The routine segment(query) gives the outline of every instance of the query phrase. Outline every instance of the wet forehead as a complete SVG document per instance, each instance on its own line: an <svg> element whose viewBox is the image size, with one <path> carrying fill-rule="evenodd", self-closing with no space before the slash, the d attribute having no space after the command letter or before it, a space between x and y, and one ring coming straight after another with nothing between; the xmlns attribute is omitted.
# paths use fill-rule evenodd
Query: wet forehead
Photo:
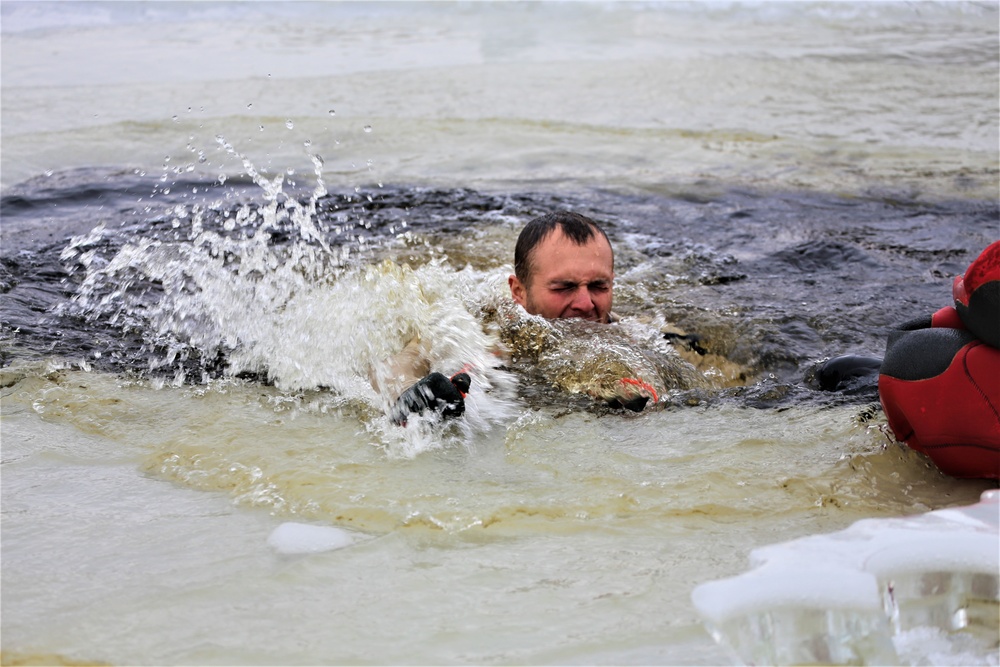
<svg viewBox="0 0 1000 667"><path fill-rule="evenodd" d="M580 245L564 235L560 229L556 228L535 247L531 260L533 278L543 284L568 283L584 284L597 281L610 281L613 277L613 254L609 243L605 237L598 233L585 244Z"/></svg>

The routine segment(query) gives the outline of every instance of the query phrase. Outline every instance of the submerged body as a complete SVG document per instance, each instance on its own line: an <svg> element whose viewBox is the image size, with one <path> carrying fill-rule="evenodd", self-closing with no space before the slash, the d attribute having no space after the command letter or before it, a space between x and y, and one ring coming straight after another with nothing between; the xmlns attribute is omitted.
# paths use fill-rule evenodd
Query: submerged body
<svg viewBox="0 0 1000 667"><path fill-rule="evenodd" d="M577 213L560 211L530 220L519 235L514 254L515 273L508 277L511 299L528 314L547 320L577 320L606 325L619 319L612 315L614 271L614 255L608 236L593 220ZM550 354L558 348L557 365L538 369L548 382L572 393L585 393L610 405L638 412L643 409L651 397L656 404L658 394L654 386L640 377L634 362L654 354L653 350L632 352L633 364L626 363L621 353L614 355L611 347L591 344L589 351L580 349L571 343L578 337L565 330L555 346L551 336L540 335L550 340L536 342L530 355L533 362L551 361L551 357L541 357L539 348L545 348ZM394 402L391 412L396 415L427 405L420 395L430 392L434 403L444 406L442 416L460 416L464 411L465 390L456 393L448 382L430 381L438 372L413 384ZM395 379L417 377L416 369L426 366L419 354L421 342L415 337L388 365ZM499 327L502 342L508 345L518 340L510 334L516 329L511 320L524 319L510 307L498 303L491 309L494 315L503 312ZM626 355L641 343L635 340L619 339ZM668 373L667 384L687 384L678 373ZM599 339L598 330L593 331L591 342ZM513 354L523 358L522 350L515 348ZM406 421L394 415L393 420L398 424ZM610 382L608 372L615 377Z"/></svg>

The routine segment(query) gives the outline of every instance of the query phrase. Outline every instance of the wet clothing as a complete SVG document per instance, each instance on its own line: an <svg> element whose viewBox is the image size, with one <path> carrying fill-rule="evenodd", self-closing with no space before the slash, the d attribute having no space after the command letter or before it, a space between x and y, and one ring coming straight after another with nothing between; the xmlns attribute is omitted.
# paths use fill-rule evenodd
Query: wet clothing
<svg viewBox="0 0 1000 667"><path fill-rule="evenodd" d="M957 477L1000 479L1000 317L1000 241L987 248L964 275L956 278L953 289L956 305L943 308L930 316L909 322L890 335L878 379L879 396L890 427L898 440L927 455L943 472Z"/></svg>

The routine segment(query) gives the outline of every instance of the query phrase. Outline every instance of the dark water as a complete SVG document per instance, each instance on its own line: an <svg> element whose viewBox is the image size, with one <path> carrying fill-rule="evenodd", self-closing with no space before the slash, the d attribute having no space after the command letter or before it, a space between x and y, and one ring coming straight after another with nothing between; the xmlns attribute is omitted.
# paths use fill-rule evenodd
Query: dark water
<svg viewBox="0 0 1000 667"><path fill-rule="evenodd" d="M624 194L599 190L564 192L480 192L467 189L430 189L388 185L323 194L316 202L315 221L332 255L350 248L349 264L365 264L383 257L420 264L428 257L399 243L401 229L441 249L452 266L489 270L508 264L518 226L537 215L557 209L579 210L604 224L616 248L616 311L625 316L661 315L685 333L674 343L700 354L716 354L746 369L746 386L678 398L682 402L730 399L752 406L781 406L799 402L863 402L877 400L873 385L833 396L820 392L812 373L819 360L847 353L881 356L889 328L950 303L950 283L1000 232L1000 210L996 201L947 201L690 187L665 194ZM91 267L109 261L125 243L138 238L184 243L192 237L190 226L178 223L178 210L200 207L203 229L232 238L257 234L262 225L227 226L241 208L254 212L264 208L260 188L251 180L161 182L137 173L82 169L55 174L12 187L0 203L2 219L0 355L5 366L16 359L48 356L88 359L95 368L114 372L171 374L178 367L197 368L202 378L227 374L226 349L187 345L181 354L165 354L167 345L143 318L143 306L162 297L162 285L136 272L119 309L88 310L72 303L85 273L80 253L91 253ZM487 233L495 227L508 245L490 254L467 252L454 240L470 230ZM280 219L266 230L271 248L311 242L296 223ZM63 255L72 238L88 235L100 223L106 231L76 245L75 256ZM305 202L310 193L291 189L276 196ZM92 297L104 296L121 286L113 283L97 287ZM233 254L222 259L236 270L242 258Z"/></svg>

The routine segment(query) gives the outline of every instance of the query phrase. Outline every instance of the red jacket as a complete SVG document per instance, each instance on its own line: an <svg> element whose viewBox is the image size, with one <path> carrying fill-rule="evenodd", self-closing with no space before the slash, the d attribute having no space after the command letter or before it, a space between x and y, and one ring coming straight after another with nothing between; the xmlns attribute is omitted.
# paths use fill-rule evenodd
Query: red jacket
<svg viewBox="0 0 1000 667"><path fill-rule="evenodd" d="M956 305L943 308L922 321L911 322L890 335L879 378L879 396L889 424L897 439L928 456L943 472L958 477L1000 479L1000 310L1000 244L999 240L989 246L952 286Z"/></svg>

